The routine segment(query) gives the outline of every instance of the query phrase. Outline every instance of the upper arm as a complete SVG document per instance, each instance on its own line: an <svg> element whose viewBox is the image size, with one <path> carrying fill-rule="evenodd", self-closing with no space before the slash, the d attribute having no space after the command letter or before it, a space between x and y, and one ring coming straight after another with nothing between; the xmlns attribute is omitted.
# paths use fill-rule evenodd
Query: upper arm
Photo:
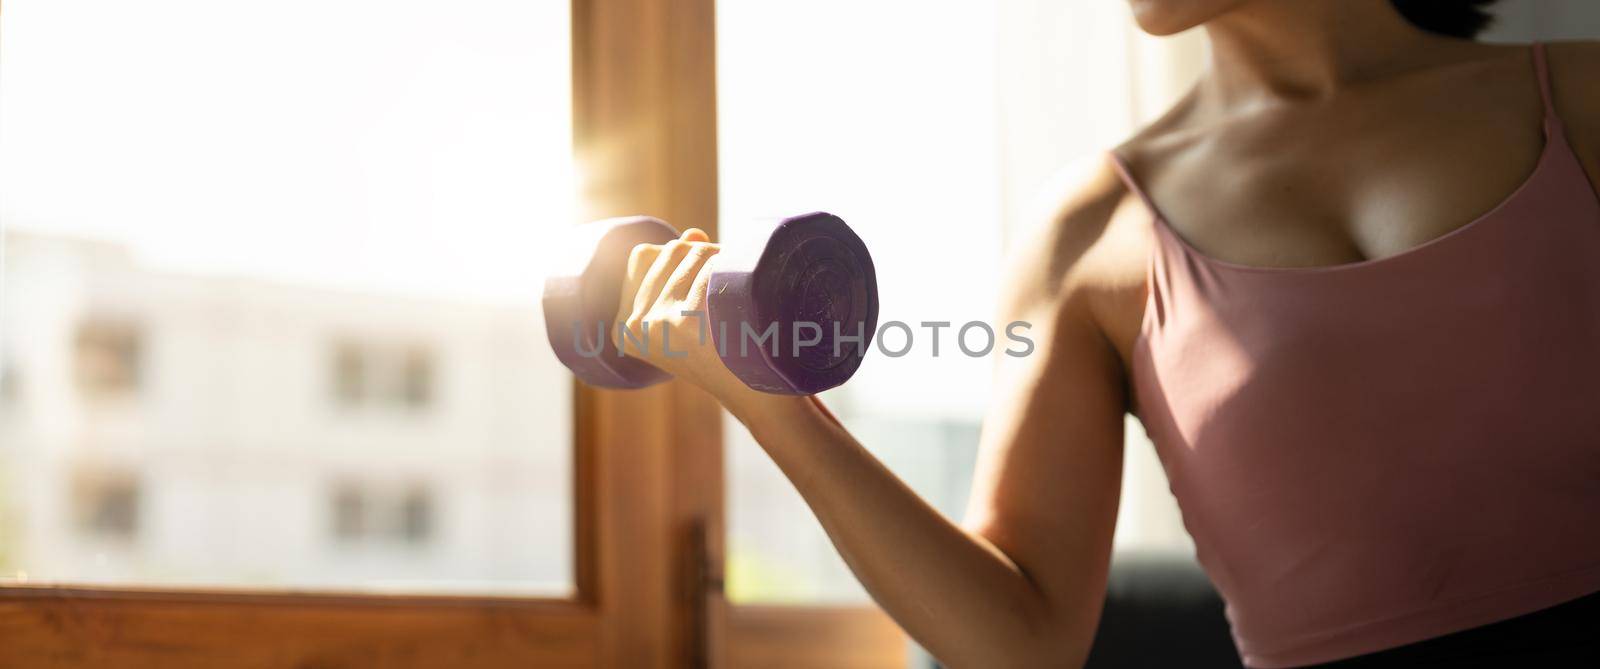
<svg viewBox="0 0 1600 669"><path fill-rule="evenodd" d="M1023 332L1035 345L1028 356L997 355L995 394L984 424L978 466L965 524L1006 554L1043 595L1051 624L1069 625L1066 636L1092 638L1103 594L1120 489L1126 387L1120 358L1095 318L1096 295L1102 284L1096 256L1125 193L1106 163L1100 160L1052 197L1029 236L1015 243L996 329L1021 320L1032 326Z"/></svg>

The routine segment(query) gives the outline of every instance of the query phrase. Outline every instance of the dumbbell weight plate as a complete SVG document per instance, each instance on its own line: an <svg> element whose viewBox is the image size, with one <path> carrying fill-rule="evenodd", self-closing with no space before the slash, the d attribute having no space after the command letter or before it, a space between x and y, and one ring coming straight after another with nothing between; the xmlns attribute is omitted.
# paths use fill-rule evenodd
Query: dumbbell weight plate
<svg viewBox="0 0 1600 669"><path fill-rule="evenodd" d="M864 242L838 217L820 212L783 219L758 253L737 254L726 251L714 258L708 285L709 330L727 367L750 387L763 392L794 395L813 394L843 384L859 367L877 327L878 301L874 266ZM799 329L801 343L821 336L815 344L797 347L795 322L813 323L821 330ZM776 323L775 340L756 341ZM835 347L835 333L845 337Z"/></svg>
<svg viewBox="0 0 1600 669"><path fill-rule="evenodd" d="M584 382L599 387L628 389L645 387L670 379L671 375L639 359L620 355L611 337L623 277L631 250L638 244L662 244L678 237L678 230L658 219L644 215L595 221L575 228L545 282L543 302L546 329L551 345L559 360Z"/></svg>

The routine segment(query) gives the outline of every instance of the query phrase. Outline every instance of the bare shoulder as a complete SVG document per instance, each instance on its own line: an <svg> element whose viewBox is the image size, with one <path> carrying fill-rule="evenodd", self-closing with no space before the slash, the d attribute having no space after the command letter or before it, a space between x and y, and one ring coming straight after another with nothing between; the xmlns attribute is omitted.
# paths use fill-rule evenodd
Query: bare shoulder
<svg viewBox="0 0 1600 669"><path fill-rule="evenodd" d="M1108 155L1100 153L1063 169L1038 193L1023 220L1020 232L1009 244L1007 274L1001 308L1007 318L1051 320L1065 315L1098 328L1111 341L1118 341L1131 322L1136 326L1137 314L1128 314L1130 306L1142 306L1149 217L1140 202L1122 181Z"/></svg>
<svg viewBox="0 0 1600 669"><path fill-rule="evenodd" d="M1106 266L1110 249L1120 239L1129 203L1137 204L1136 199L1121 180L1108 155L1099 154L1062 169L1038 192L1022 218L1017 235L1008 246L1009 298L1051 301L1086 285L1100 284L1113 269Z"/></svg>

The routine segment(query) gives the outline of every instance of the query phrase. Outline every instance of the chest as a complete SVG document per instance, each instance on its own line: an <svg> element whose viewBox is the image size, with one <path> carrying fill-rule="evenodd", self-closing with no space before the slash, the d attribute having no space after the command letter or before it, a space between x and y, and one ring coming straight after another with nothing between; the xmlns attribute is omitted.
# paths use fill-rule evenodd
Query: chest
<svg viewBox="0 0 1600 669"><path fill-rule="evenodd" d="M1249 435L1270 435L1262 444L1284 443L1308 429L1354 441L1371 440L1403 427L1419 439L1437 438L1442 425L1503 430L1499 442L1518 443L1531 424L1570 428L1564 416L1586 412L1600 396L1594 373L1600 363L1592 345L1600 336L1600 206L1571 153L1552 152L1518 189L1483 217L1440 237L1367 262L1305 268L1266 269L1220 264L1178 241L1166 227L1153 234L1151 282L1130 362L1141 417L1167 424L1168 438L1188 443L1243 443Z"/></svg>
<svg viewBox="0 0 1600 669"><path fill-rule="evenodd" d="M1521 187L1547 151L1538 104L1468 104L1462 109L1444 108L1440 102L1399 97L1390 102L1351 103L1266 117L1262 122L1225 128L1204 140L1177 144L1159 152L1145 186L1174 231L1206 255L1229 263L1263 267L1329 266L1393 256L1444 235L1495 210Z"/></svg>

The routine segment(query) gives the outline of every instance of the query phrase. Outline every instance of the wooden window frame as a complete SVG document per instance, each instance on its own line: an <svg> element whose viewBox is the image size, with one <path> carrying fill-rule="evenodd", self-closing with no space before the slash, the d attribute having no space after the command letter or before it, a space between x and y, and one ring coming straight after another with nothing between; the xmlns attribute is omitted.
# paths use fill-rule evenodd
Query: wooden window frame
<svg viewBox="0 0 1600 669"><path fill-rule="evenodd" d="M721 592L724 525L722 414L714 400L686 384L674 382L633 393L602 391L574 383L574 594L567 598L406 595L206 588L182 589L14 584L0 587L0 666L233 667L458 667L904 667L904 642L892 622L872 608L729 606ZM716 233L717 207L714 0L572 0L574 150L583 180L583 219L645 212Z"/></svg>

